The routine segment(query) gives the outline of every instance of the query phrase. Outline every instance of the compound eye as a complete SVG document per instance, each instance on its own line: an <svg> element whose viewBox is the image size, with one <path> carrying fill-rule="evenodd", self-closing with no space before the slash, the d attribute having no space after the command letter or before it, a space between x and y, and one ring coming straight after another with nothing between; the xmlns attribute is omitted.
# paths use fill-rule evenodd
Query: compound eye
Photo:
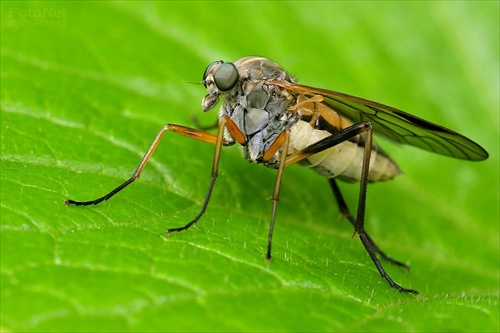
<svg viewBox="0 0 500 333"><path fill-rule="evenodd" d="M238 78L238 72L235 66L231 63L222 63L216 70L213 76L215 84L220 91L225 92L230 90L236 85Z"/></svg>
<svg viewBox="0 0 500 333"><path fill-rule="evenodd" d="M222 63L222 61L214 61L207 67L203 75L203 79L202 83L204 84L205 88L206 86L205 82L209 73L214 65Z"/></svg>

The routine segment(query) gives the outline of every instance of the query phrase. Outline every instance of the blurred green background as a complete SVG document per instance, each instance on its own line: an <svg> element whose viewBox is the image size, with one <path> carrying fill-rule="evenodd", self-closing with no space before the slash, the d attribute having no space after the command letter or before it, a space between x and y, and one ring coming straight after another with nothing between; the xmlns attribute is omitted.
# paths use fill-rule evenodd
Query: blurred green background
<svg viewBox="0 0 500 333"><path fill-rule="evenodd" d="M225 2L1 2L1 330L14 331L499 331L499 5L498 1L366 2ZM168 122L194 126L191 117L195 114L202 123L213 124L217 111L201 114L200 104L205 88L188 82L199 82L207 65L217 59L232 61L247 55L263 55L276 61L306 84L350 93L391 105L460 132L484 146L491 158L479 163L456 160L381 141L382 146L393 155L405 173L394 181L373 185L368 189L367 229L385 252L412 265L409 274L385 264L386 269L395 280L422 293L417 297L396 292L382 280L346 220L338 220L338 211L325 179L294 165L285 171L275 232L273 263L264 260L272 191L275 172L246 162L236 147L226 148L221 159L221 172L206 216L191 230L165 237L164 229L185 224L199 211L209 181L213 147L168 133L140 179L115 198L94 208L64 207L63 199L87 200L102 195L129 177L160 127ZM341 184L353 212L357 201L357 185Z"/></svg>

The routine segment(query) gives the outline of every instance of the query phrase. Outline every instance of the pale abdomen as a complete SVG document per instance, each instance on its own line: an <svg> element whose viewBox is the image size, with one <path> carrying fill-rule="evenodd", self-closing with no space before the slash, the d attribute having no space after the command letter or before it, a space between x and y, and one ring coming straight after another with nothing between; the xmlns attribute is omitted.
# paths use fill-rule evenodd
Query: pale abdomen
<svg viewBox="0 0 500 333"><path fill-rule="evenodd" d="M347 141L326 150L311 156L299 162L300 165L312 168L321 175L329 178L338 177L343 180L352 182L360 180L364 152L364 148L355 142ZM312 127L309 122L300 120L291 127L291 131L289 149L289 155L301 150L332 134L325 130L319 130ZM377 151L378 146L374 145L376 149L372 149L369 170L368 180L372 182L390 179L402 172L400 170L394 161L384 153Z"/></svg>

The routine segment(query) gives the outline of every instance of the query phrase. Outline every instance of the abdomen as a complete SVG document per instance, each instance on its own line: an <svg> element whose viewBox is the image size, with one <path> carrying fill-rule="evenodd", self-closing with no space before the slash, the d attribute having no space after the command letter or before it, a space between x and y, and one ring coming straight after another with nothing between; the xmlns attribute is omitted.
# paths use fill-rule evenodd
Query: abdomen
<svg viewBox="0 0 500 333"><path fill-rule="evenodd" d="M337 177L343 180L352 182L360 180L364 152L364 148L355 142L345 141L335 146L313 155L299 162L300 165L311 168L323 176L330 178ZM314 129L309 122L300 120L291 127L291 131L289 149L289 155L305 148L332 134L325 130ZM372 182L390 179L401 173L400 169L395 162L374 144L372 148L368 180Z"/></svg>

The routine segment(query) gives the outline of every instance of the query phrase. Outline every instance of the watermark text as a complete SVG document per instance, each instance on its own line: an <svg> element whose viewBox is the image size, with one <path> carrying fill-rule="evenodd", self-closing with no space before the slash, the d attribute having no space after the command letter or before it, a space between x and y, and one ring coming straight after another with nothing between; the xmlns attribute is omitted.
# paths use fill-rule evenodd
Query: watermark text
<svg viewBox="0 0 500 333"><path fill-rule="evenodd" d="M8 11L8 19L7 26L14 28L19 27L23 28L34 27L66 27L67 23L68 13L66 8L55 8L51 7L37 8L25 8L11 7Z"/></svg>

